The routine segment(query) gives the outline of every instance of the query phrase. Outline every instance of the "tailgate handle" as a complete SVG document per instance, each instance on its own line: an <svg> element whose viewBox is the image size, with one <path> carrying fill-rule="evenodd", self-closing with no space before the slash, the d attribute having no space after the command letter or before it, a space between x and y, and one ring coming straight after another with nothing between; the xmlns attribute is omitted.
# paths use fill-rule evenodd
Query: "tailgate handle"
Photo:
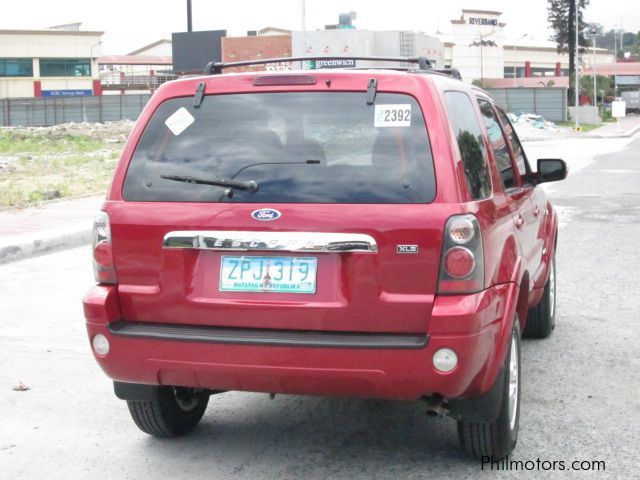
<svg viewBox="0 0 640 480"><path fill-rule="evenodd" d="M249 231L173 231L165 235L162 246L166 249L189 249L223 251L278 251L312 253L378 253L377 244L374 238L365 234L310 232L271 232Z"/></svg>

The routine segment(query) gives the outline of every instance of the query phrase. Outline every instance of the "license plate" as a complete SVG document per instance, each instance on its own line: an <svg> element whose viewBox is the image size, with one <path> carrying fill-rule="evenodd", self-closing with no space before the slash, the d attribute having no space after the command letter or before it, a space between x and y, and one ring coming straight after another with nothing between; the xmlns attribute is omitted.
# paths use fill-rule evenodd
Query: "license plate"
<svg viewBox="0 0 640 480"><path fill-rule="evenodd" d="M220 291L257 292L298 293L315 293L316 289L317 265L317 257L247 256L223 256L221 263Z"/></svg>

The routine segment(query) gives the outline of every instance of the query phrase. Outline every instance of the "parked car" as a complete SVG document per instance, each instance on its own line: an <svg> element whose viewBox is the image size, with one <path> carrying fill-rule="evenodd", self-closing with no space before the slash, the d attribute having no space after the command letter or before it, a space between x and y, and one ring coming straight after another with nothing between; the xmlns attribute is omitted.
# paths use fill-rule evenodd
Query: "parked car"
<svg viewBox="0 0 640 480"><path fill-rule="evenodd" d="M520 336L547 337L555 327L555 259L558 218L539 184L564 179L568 171L562 159L540 159L534 172L508 118L487 93L431 68L422 58L418 68L317 70L268 73L219 74L227 65L211 65L204 76L168 82L157 90L142 113L127 142L94 229L94 270L97 283L84 298L86 324L95 359L114 382L115 395L127 401L132 418L142 431L162 438L185 434L199 424L212 394L231 391L342 396L426 401L427 413L455 418L462 447L473 456L505 457L517 444L521 398Z"/></svg>

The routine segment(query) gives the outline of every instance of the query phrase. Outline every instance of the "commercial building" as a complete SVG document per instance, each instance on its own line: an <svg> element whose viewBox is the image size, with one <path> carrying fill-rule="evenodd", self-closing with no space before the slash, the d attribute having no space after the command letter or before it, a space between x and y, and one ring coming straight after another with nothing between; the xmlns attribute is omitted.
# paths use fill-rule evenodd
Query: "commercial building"
<svg viewBox="0 0 640 480"><path fill-rule="evenodd" d="M96 58L100 56L102 32L92 31L81 31L79 23L43 30L0 30L0 98L31 97L80 96L101 94L101 86Z"/></svg>
<svg viewBox="0 0 640 480"><path fill-rule="evenodd" d="M264 58L278 58L291 57L292 51L292 42L291 33L285 30L268 28L264 29L259 32L248 32L253 34L243 37L225 37L221 39L222 53L222 62L231 62ZM283 62L278 64L271 64L266 67L250 66L252 67L239 67L229 71L263 70L266 68L270 70L287 70L292 68L290 62Z"/></svg>
<svg viewBox="0 0 640 480"><path fill-rule="evenodd" d="M497 11L463 9L461 17L451 21L451 34L440 36L445 46L444 55L446 65L455 67L460 71L463 78L469 81L476 80L509 78L564 77L568 76L569 57L567 53L558 51L556 43L549 41L539 41L532 39L526 32L513 39L507 39L505 35L506 24L500 21L502 13ZM590 66L593 62L603 64L615 62L613 52L605 49L589 49L588 53L582 56L581 63ZM530 81L510 82L514 86L531 83Z"/></svg>
<svg viewBox="0 0 640 480"><path fill-rule="evenodd" d="M352 29L328 29L305 32L305 34L298 31L292 33L293 47L293 56L364 56L403 57L424 56L428 58L436 68L444 68L444 47L439 39L421 32L399 31L379 31ZM363 67L375 65L370 62L358 62L357 65Z"/></svg>

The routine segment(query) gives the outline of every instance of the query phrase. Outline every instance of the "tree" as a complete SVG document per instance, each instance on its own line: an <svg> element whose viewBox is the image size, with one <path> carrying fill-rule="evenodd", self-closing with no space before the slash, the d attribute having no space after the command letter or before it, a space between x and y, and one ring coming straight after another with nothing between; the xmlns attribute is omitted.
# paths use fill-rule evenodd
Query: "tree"
<svg viewBox="0 0 640 480"><path fill-rule="evenodd" d="M614 83L611 76L607 76L597 75L596 83L598 92L597 93L599 104L606 97L610 97L614 95ZM593 77L590 75L581 77L581 95L585 95L593 99L594 95L595 95L593 81Z"/></svg>
<svg viewBox="0 0 640 480"><path fill-rule="evenodd" d="M574 99L573 93L575 88L576 68L574 58L575 46L575 32L576 0L548 0L547 10L548 20L554 32L551 39L557 42L559 52L568 52L569 56L569 71L570 79L569 102L572 103ZM582 13L585 7L589 4L589 0L577 0L578 6L578 17L580 37L579 40L579 45L586 45L586 40L584 34L586 24L583 20Z"/></svg>

